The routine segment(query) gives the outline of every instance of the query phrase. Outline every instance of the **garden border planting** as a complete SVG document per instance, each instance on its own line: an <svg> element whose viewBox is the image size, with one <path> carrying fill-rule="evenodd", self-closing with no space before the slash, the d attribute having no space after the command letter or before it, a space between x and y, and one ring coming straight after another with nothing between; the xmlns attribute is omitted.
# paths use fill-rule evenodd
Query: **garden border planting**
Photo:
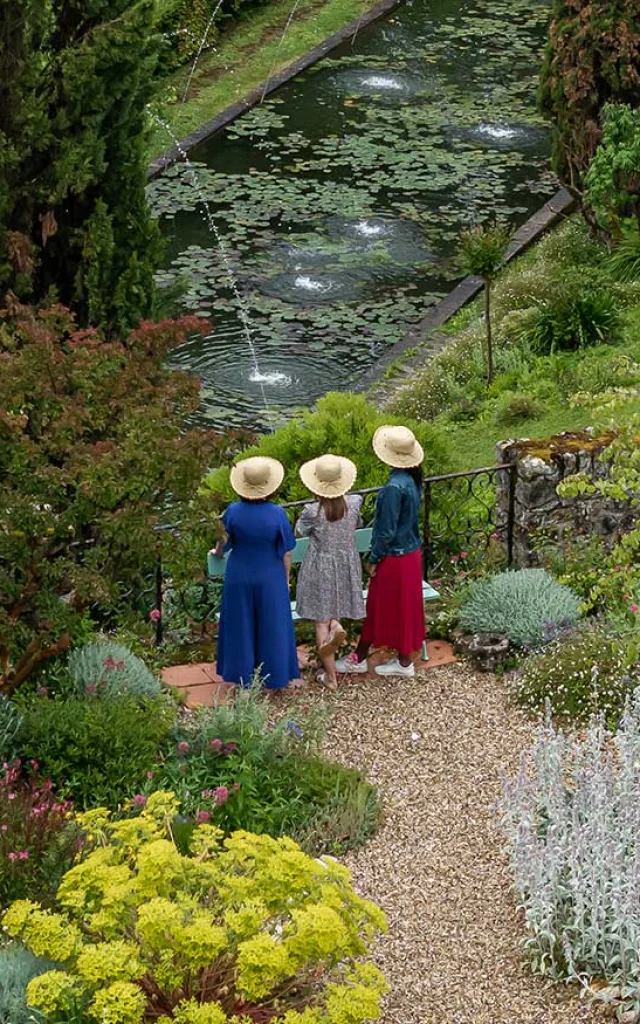
<svg viewBox="0 0 640 1024"><path fill-rule="evenodd" d="M267 96L328 55L331 51L399 5L400 0L380 0L367 12L362 14L342 29L329 37L247 94L240 100L232 104L180 141L179 146L175 145L167 149L163 154L151 161L148 167L148 178L153 179L179 160L183 153L187 153L201 143L258 104Z"/></svg>
<svg viewBox="0 0 640 1024"><path fill-rule="evenodd" d="M366 390L379 382L386 369L408 351L421 344L434 331L442 327L456 314L480 294L484 286L482 279L474 275L467 275L444 298L430 309L427 315L398 342L390 347L367 371L353 388L358 391ZM521 255L547 231L575 209L576 199L563 187L516 231L506 253L504 265Z"/></svg>

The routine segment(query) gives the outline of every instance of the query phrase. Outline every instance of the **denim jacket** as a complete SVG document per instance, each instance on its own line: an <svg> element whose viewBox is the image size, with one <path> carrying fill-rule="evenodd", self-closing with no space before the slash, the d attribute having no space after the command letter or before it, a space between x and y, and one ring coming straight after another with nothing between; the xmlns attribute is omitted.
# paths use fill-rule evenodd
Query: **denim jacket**
<svg viewBox="0 0 640 1024"><path fill-rule="evenodd" d="M387 483L378 494L374 521L369 563L376 564L389 555L398 556L410 553L420 548L421 544L418 521L421 495L410 474L403 469L393 469Z"/></svg>

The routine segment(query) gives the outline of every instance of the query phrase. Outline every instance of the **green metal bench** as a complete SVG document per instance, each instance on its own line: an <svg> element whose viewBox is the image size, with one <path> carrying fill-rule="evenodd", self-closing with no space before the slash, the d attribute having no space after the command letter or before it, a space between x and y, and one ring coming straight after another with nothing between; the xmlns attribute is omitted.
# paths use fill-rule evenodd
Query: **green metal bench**
<svg viewBox="0 0 640 1024"><path fill-rule="evenodd" d="M209 551L208 558L208 574L210 578L219 578L224 576L229 552L220 558ZM358 552L363 555L368 553L371 546L372 528L361 528L356 531L356 543ZM292 564L301 564L307 552L309 542L309 537L298 539L295 547L292 552ZM423 601L430 601L438 599L440 595L427 581L423 581ZM296 609L296 600L291 602L292 619L297 622L300 618ZM423 660L428 660L426 640L422 652ZM366 599L369 590L365 589L362 598Z"/></svg>

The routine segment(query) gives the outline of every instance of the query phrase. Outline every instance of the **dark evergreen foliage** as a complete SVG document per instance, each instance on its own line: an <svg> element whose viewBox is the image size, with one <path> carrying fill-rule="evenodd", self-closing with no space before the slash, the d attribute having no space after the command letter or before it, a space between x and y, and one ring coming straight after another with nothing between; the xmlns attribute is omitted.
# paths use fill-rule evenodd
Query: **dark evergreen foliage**
<svg viewBox="0 0 640 1024"><path fill-rule="evenodd" d="M0 300L13 293L22 301L58 300L73 309L80 323L91 324L122 335L152 310L152 277L159 255L160 236L145 202L148 105L157 91L165 41L156 26L160 4L149 0L0 0Z"/></svg>

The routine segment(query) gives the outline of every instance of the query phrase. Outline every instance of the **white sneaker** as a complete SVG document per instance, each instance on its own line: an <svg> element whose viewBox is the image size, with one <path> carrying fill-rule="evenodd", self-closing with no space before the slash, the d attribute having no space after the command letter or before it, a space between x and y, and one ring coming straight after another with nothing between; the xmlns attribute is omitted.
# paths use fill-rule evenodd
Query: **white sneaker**
<svg viewBox="0 0 640 1024"><path fill-rule="evenodd" d="M394 676L415 677L415 668L413 662L406 666L401 665L398 659L395 659L375 667L375 674L382 676Z"/></svg>
<svg viewBox="0 0 640 1024"><path fill-rule="evenodd" d="M358 661L354 652L345 657L336 661L336 670L338 673L351 674L366 674L368 671L368 663L366 659L362 661Z"/></svg>

